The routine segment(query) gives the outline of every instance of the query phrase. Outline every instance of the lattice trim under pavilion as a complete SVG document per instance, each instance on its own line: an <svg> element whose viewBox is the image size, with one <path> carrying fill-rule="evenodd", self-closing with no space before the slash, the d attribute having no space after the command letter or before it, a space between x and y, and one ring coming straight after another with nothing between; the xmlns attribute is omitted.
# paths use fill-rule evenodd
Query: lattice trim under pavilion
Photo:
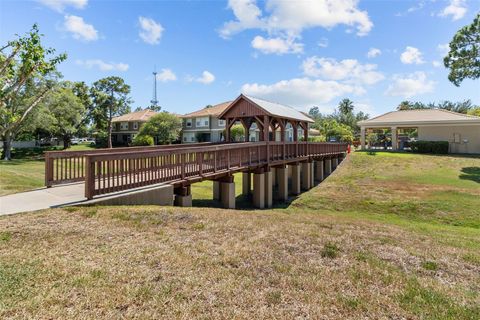
<svg viewBox="0 0 480 320"><path fill-rule="evenodd" d="M308 124L314 122L312 119L294 108L280 104L241 94L238 98L231 103L219 116L220 119L226 120L226 133L225 137L227 142L231 142L231 128L236 122L240 122L244 128L245 132L248 133L253 123L255 123L260 132L259 137L259 141L275 141L276 137L276 132L280 129L280 141L285 142L286 128L289 122L293 129L293 141L298 143L298 128L303 129L305 141L308 141ZM245 133L245 141L248 141L249 135ZM270 131L272 134L270 139Z"/></svg>

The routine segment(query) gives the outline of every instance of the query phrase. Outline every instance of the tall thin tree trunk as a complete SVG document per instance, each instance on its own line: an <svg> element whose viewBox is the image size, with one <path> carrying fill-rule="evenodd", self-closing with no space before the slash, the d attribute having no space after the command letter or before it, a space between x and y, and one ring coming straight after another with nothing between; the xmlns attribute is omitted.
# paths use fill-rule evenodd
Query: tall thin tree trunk
<svg viewBox="0 0 480 320"><path fill-rule="evenodd" d="M69 135L64 135L63 138L63 149L65 150L69 148L70 146L70 144L71 140Z"/></svg>
<svg viewBox="0 0 480 320"><path fill-rule="evenodd" d="M11 152L12 136L10 131L6 131L4 135L3 148L4 156L4 160L8 161L11 160Z"/></svg>
<svg viewBox="0 0 480 320"><path fill-rule="evenodd" d="M108 148L112 148L112 121L110 118L108 125L108 137L107 144Z"/></svg>

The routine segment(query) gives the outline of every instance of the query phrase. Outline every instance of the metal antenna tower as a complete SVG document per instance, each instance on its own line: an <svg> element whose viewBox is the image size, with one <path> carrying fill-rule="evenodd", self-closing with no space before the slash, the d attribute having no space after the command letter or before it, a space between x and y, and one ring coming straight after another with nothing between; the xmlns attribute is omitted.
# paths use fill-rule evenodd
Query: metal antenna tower
<svg viewBox="0 0 480 320"><path fill-rule="evenodd" d="M157 81L156 74L157 76L156 67L154 67L153 76L154 80L153 93L153 99L149 102L151 102L152 106L156 107L158 106L157 93Z"/></svg>

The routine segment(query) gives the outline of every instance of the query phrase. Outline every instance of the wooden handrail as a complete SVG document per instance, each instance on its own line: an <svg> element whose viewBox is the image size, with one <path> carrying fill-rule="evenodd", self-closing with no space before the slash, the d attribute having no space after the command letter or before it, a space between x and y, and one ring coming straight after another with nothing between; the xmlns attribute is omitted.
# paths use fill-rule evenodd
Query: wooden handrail
<svg viewBox="0 0 480 320"><path fill-rule="evenodd" d="M86 170L85 177L85 196L90 199L97 195L159 183L180 181L192 178L200 178L220 172L238 171L247 168L274 165L294 161L302 161L309 160L314 157L320 157L347 152L347 144L339 143L316 143L296 142L291 143L263 142L246 142L242 143L202 146L184 146L184 148L166 148L154 150L127 152L116 152L89 154L85 155ZM281 157L277 156L281 153Z"/></svg>

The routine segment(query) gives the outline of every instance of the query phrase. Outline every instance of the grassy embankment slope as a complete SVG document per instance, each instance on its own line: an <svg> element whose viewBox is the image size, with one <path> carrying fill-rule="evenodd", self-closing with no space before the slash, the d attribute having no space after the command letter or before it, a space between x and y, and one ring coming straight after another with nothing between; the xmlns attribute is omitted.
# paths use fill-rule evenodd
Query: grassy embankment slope
<svg viewBox="0 0 480 320"><path fill-rule="evenodd" d="M145 206L133 207L102 207L58 209L0 218L0 317L79 318L156 317L211 318L369 318L477 319L480 309L480 158L381 153L356 153L347 159L337 171L322 184L297 198L285 209L247 211L210 208L185 208ZM208 182L198 186L192 192L197 199L210 195Z"/></svg>

